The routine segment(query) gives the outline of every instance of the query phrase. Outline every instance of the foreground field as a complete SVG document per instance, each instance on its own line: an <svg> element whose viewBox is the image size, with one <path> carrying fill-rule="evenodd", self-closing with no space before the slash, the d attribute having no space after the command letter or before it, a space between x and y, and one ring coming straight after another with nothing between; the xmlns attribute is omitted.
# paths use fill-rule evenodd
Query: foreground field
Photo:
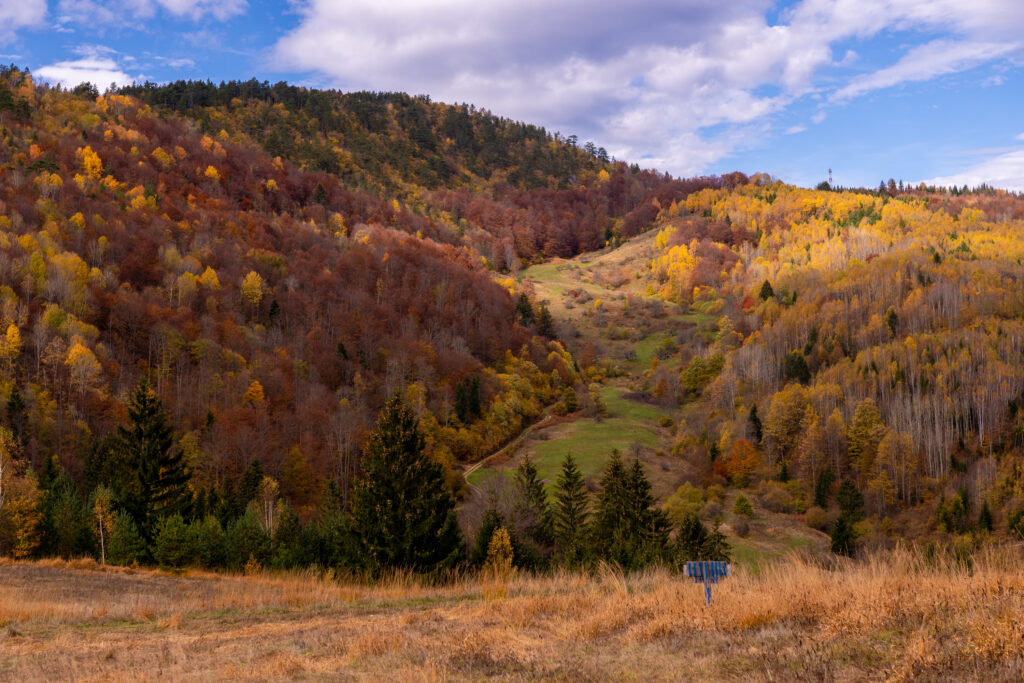
<svg viewBox="0 0 1024 683"><path fill-rule="evenodd" d="M178 576L146 571L82 569L59 563L9 563L0 566L0 678L8 680L307 679L474 680L478 679L661 680L1020 680L1024 675L1024 581L1018 553L976 557L972 569L898 553L829 569L792 557L755 576L742 570L715 588L714 605L704 606L700 587L663 571L627 576L608 570L593 576L517 577L501 585L466 579L439 588L399 579L372 587L299 575L234 577L199 574Z"/></svg>

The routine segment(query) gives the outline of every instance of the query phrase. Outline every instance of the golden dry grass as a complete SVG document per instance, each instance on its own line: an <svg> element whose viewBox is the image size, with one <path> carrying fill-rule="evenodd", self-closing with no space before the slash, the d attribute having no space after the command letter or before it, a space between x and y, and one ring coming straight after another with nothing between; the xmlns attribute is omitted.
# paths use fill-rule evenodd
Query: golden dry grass
<svg viewBox="0 0 1024 683"><path fill-rule="evenodd" d="M661 570L626 576L609 568L594 575L518 576L499 588L468 578L434 587L403 576L372 587L300 574L240 577L195 573L177 576L151 571L76 569L59 562L0 564L0 680L286 679L477 680L486 678L584 680L1023 680L1024 668L1024 577L1019 549L979 555L970 569L903 551L829 569L794 556L755 576L741 571L715 588L713 606L704 606L701 587Z"/></svg>

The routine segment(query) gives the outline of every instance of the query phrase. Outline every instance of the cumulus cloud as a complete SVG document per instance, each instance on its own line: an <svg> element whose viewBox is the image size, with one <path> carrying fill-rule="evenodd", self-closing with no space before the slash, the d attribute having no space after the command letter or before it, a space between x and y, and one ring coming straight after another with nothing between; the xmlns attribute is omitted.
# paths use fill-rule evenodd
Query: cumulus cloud
<svg viewBox="0 0 1024 683"><path fill-rule="evenodd" d="M1024 191L1024 148L997 155L971 167L957 174L921 181L929 185L950 187L966 185L970 187L976 187L982 184L1014 191Z"/></svg>
<svg viewBox="0 0 1024 683"><path fill-rule="evenodd" d="M84 46L76 49L83 56L79 59L57 62L35 70L34 74L44 80L68 88L72 88L82 83L91 83L102 91L111 84L124 85L136 81L144 80L141 75L131 77L114 57L117 53L101 46Z"/></svg>
<svg viewBox="0 0 1024 683"><path fill-rule="evenodd" d="M42 25L45 19L47 10L46 0L2 0L0 4L0 44L7 43L15 38L16 33L19 29L35 27Z"/></svg>
<svg viewBox="0 0 1024 683"><path fill-rule="evenodd" d="M803 0L785 9L774 23L767 22L770 0L636 0L628 4L613 0L437 0L429 3L418 0L310 0L298 6L299 25L276 43L271 59L283 67L322 74L336 87L425 93L447 102L472 102L501 114L592 137L619 158L661 161L675 173L697 172L772 132L771 118L797 100L812 94L835 106L871 91L960 71L1017 54L1024 21L1024 3L1005 0ZM907 49L892 65L822 86L817 77L827 69L848 69L865 61L846 43L837 57L832 51L842 43L870 39L885 31L913 31L931 35L932 42ZM823 108L811 118L818 123L827 115Z"/></svg>

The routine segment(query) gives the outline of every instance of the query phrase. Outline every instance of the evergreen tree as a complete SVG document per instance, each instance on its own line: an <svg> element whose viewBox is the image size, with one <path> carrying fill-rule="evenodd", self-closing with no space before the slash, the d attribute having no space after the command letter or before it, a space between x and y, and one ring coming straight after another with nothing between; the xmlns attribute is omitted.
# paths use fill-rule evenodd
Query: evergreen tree
<svg viewBox="0 0 1024 683"><path fill-rule="evenodd" d="M543 553L549 551L554 544L554 522L551 509L543 483L539 478L538 471L531 458L526 457L517 470L515 480L517 497L513 512L517 519L521 521L528 539Z"/></svg>
<svg viewBox="0 0 1024 683"><path fill-rule="evenodd" d="M454 502L446 485L442 467L424 452L424 439L413 412L398 395L388 401L381 413L376 429L370 436L361 465L363 470L354 485L352 511L353 532L361 563L371 571L394 567L429 572L451 567L463 557L464 543L456 519Z"/></svg>
<svg viewBox="0 0 1024 683"><path fill-rule="evenodd" d="M701 549L701 560L728 562L731 558L731 549L724 535L716 525L708 535Z"/></svg>
<svg viewBox="0 0 1024 683"><path fill-rule="evenodd" d="M708 538L708 532L696 514L691 512L682 519L676 536L675 553L679 562L692 561L702 559L702 550Z"/></svg>
<svg viewBox="0 0 1024 683"><path fill-rule="evenodd" d="M135 562L145 559L146 551L146 545L138 529L133 517L127 511L121 510L116 516L111 535L108 551L110 564L119 565L129 565Z"/></svg>
<svg viewBox="0 0 1024 683"><path fill-rule="evenodd" d="M257 459L252 459L243 474L236 493L233 506L235 511L235 516L241 516L245 511L250 502L256 498L261 484L265 475L261 465Z"/></svg>
<svg viewBox="0 0 1024 683"><path fill-rule="evenodd" d="M556 547L560 556L570 563L577 563L583 560L587 518L588 498L583 478L571 454L568 454L562 464L562 470L556 482L554 514Z"/></svg>
<svg viewBox="0 0 1024 683"><path fill-rule="evenodd" d="M276 526L272 539L271 560L271 567L282 569L289 569L311 563L311 559L307 555L302 543L302 527L298 516L288 503L281 503Z"/></svg>
<svg viewBox="0 0 1024 683"><path fill-rule="evenodd" d="M831 488L835 480L835 475L830 465L826 466L819 474L815 484L814 497L814 504L824 509L828 508L828 501L831 494Z"/></svg>
<svg viewBox="0 0 1024 683"><path fill-rule="evenodd" d="M772 286L767 279L763 282L759 294L759 298L763 301L774 297L775 293Z"/></svg>
<svg viewBox="0 0 1024 683"><path fill-rule="evenodd" d="M536 330L539 335L552 339L556 339L557 335L554 326L554 322L550 312L546 305L542 304L537 315L537 321Z"/></svg>
<svg viewBox="0 0 1024 683"><path fill-rule="evenodd" d="M17 384L12 387L7 403L6 410L8 423L17 443L20 445L24 443L25 430L28 424L28 418L27 409Z"/></svg>
<svg viewBox="0 0 1024 683"><path fill-rule="evenodd" d="M132 516L142 537L150 544L154 538L156 522L160 517L187 513L191 498L188 485L190 475L185 466L183 452L175 445L171 426L162 408L162 403L144 378L135 390L128 408L129 423L127 427L119 426L113 446L123 469L124 476L116 485L115 491L120 503Z"/></svg>
<svg viewBox="0 0 1024 683"><path fill-rule="evenodd" d="M231 522L226 533L226 565L235 569L244 567L250 559L254 559L257 563L264 564L269 560L271 540L260 523L258 514L252 505L245 514Z"/></svg>
<svg viewBox="0 0 1024 683"><path fill-rule="evenodd" d="M462 423L467 424L481 414L480 382L480 378L476 375L462 379L456 386L454 405L457 416Z"/></svg>
<svg viewBox="0 0 1024 683"><path fill-rule="evenodd" d="M993 530L993 517L989 507L987 501L984 501L978 517L978 528L990 532Z"/></svg>
<svg viewBox="0 0 1024 683"><path fill-rule="evenodd" d="M197 561L203 566L209 568L214 568L223 566L225 562L226 538L223 528L218 519L212 515L208 515L202 519L192 522L189 526L190 541Z"/></svg>
<svg viewBox="0 0 1024 683"><path fill-rule="evenodd" d="M152 554L157 563L163 567L177 568L186 566L192 562L194 553L191 535L187 524L178 512L159 519L156 523L154 534L155 535Z"/></svg>
<svg viewBox="0 0 1024 683"><path fill-rule="evenodd" d="M591 526L591 541L597 555L611 560L628 567L631 563L631 546L629 537L631 533L630 504L626 470L623 464L619 451L614 449L602 473L596 504Z"/></svg>
<svg viewBox="0 0 1024 683"><path fill-rule="evenodd" d="M755 403L751 408L749 413L748 420L750 424L754 439L754 444L757 445L761 443L763 435L763 426L757 412L757 406Z"/></svg>
<svg viewBox="0 0 1024 683"><path fill-rule="evenodd" d="M670 523L665 513L656 506L654 497L651 492L651 485L639 460L635 459L633 465L627 474L626 483L628 528L634 545L632 553L632 566L637 567L664 557L669 544Z"/></svg>
<svg viewBox="0 0 1024 683"><path fill-rule="evenodd" d="M837 493L837 500L840 511L840 515L846 517L851 524L861 520L864 513L864 501L863 496L851 479L845 478L841 484Z"/></svg>
<svg viewBox="0 0 1024 683"><path fill-rule="evenodd" d="M92 517L74 482L65 470L60 469L44 499L43 545L44 553L69 558L93 553Z"/></svg>
<svg viewBox="0 0 1024 683"><path fill-rule="evenodd" d="M532 325L534 321L534 310L526 294L521 293L518 298L515 309L516 315L519 321L526 326Z"/></svg>
<svg viewBox="0 0 1024 683"><path fill-rule="evenodd" d="M831 549L833 553L849 556L852 556L853 552L854 535L851 523L848 516L841 514L834 523L831 535Z"/></svg>

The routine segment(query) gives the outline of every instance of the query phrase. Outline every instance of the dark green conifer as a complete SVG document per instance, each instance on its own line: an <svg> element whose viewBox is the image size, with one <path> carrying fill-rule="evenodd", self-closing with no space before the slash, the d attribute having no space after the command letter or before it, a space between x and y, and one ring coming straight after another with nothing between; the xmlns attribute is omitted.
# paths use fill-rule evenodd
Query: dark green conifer
<svg viewBox="0 0 1024 683"><path fill-rule="evenodd" d="M389 568L404 568L422 572L431 572L451 567L464 556L464 542L456 520L455 507L441 467L424 452L424 441L412 409L397 395L384 406L375 431L370 436L353 493L352 518L355 543L362 563L371 572Z"/></svg>
<svg viewBox="0 0 1024 683"><path fill-rule="evenodd" d="M530 457L526 457L517 469L515 481L517 497L513 513L521 522L528 538L542 554L549 551L554 544L554 523L551 509L543 483L539 477L537 467Z"/></svg>
<svg viewBox="0 0 1024 683"><path fill-rule="evenodd" d="M186 515L192 498L188 488L189 473L185 465L183 452L175 445L171 426L163 410L161 402L144 378L137 386L128 407L129 423L127 427L119 426L113 445L118 459L123 465L125 476L118 482L112 482L119 502L132 516L142 537L149 543L153 541L156 521L161 517L177 513Z"/></svg>
<svg viewBox="0 0 1024 683"><path fill-rule="evenodd" d="M542 304L537 315L537 321L536 330L539 335L552 339L556 339L557 335L554 326L554 322L550 312L546 305Z"/></svg>
<svg viewBox="0 0 1024 683"><path fill-rule="evenodd" d="M571 454L567 455L562 465L562 469L556 483L554 514L556 547L560 556L570 563L577 563L583 561L588 512L588 497L584 480Z"/></svg>

